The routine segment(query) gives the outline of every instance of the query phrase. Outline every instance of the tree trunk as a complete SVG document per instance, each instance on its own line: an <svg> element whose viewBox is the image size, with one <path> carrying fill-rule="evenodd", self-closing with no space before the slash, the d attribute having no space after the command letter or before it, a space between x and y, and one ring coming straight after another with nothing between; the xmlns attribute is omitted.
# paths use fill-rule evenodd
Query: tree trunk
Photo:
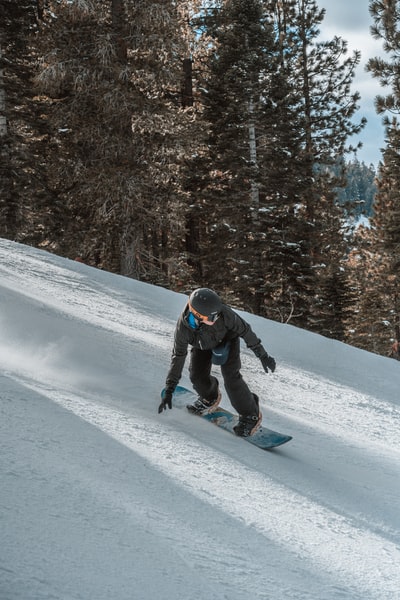
<svg viewBox="0 0 400 600"><path fill-rule="evenodd" d="M0 31L0 236L13 239L16 232L16 202L12 195L12 171L10 163L10 143L8 135L8 126L6 112L6 96L4 76L2 66L3 55L1 33Z"/></svg>
<svg viewBox="0 0 400 600"><path fill-rule="evenodd" d="M5 92L4 79L2 65L3 56L2 51L2 44L1 33L0 36L0 138L6 138L8 131L6 113L6 104L5 99L6 95Z"/></svg>
<svg viewBox="0 0 400 600"><path fill-rule="evenodd" d="M252 168L256 171L258 166L257 159L256 132L254 117L254 102L252 97L249 102L249 124L248 126L249 138L250 160ZM251 202L252 214L253 220L258 221L259 213L258 211L259 207L259 187L257 182L252 177L251 182Z"/></svg>
<svg viewBox="0 0 400 600"><path fill-rule="evenodd" d="M187 58L183 60L183 76L182 95L181 99L182 107L184 108L193 106L193 87L192 64L192 58Z"/></svg>
<svg viewBox="0 0 400 600"><path fill-rule="evenodd" d="M112 0L112 6L111 10L112 14L112 23L114 31L114 35L116 43L116 49L118 58L121 62L125 62L127 59L127 46L126 41L124 37L125 19L124 12L124 0Z"/></svg>

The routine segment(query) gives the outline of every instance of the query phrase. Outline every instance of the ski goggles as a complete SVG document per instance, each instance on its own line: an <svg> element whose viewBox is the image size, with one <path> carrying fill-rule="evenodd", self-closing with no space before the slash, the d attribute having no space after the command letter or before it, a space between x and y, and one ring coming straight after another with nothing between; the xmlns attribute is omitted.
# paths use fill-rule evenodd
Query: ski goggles
<svg viewBox="0 0 400 600"><path fill-rule="evenodd" d="M207 316L203 315L194 309L190 303L188 304L190 312L194 315L195 318L204 323L208 325L213 325L217 319L219 315L219 313L218 312L212 313L211 314Z"/></svg>

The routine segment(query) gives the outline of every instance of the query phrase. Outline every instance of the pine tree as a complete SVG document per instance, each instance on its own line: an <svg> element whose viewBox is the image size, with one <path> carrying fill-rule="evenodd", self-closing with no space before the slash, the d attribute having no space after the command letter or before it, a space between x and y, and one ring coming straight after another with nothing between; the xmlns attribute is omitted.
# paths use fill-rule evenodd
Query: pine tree
<svg viewBox="0 0 400 600"><path fill-rule="evenodd" d="M342 241L341 215L335 203L335 189L340 179L334 177L328 168L345 150L347 137L359 131L362 125L353 124L351 119L357 107L358 94L350 94L350 85L359 57L358 53L342 62L346 44L338 38L325 44L315 42L323 15L312 0L276 2L228 0L212 4L202 20L201 30L211 37L214 49L203 85L204 115L209 134L204 153L196 158L196 189L203 199L197 205L198 216L204 227L198 228L202 275L215 286L227 288L236 302L255 312L280 320L317 328L332 302L330 297L326 297L329 281L344 282L340 263L345 251ZM332 309L332 322L338 316Z"/></svg>
<svg viewBox="0 0 400 600"><path fill-rule="evenodd" d="M287 0L276 8L280 13L278 21L281 25L283 39L287 39L289 51L283 58L291 65L292 85L301 92L299 118L303 131L303 176L308 183L299 205L299 211L307 225L304 229L305 244L310 258L312 275L308 282L309 302L307 326L318 331L343 331L343 325L337 325L338 312L332 303L332 295L329 291L340 282L343 287L339 295L344 299L349 293L347 282L343 274L343 263L345 249L342 232L342 216L335 202L335 189L344 178L341 172L336 177L331 168L339 158L354 148L347 146L347 138L358 133L365 123L364 118L358 124L351 120L358 107L359 93L351 93L351 85L360 56L358 51L346 59L347 43L339 37L327 42L318 42L319 26L323 19L325 11L318 9L315 0ZM347 305L351 302L350 298L343 302ZM331 323L329 327L329 312Z"/></svg>
<svg viewBox="0 0 400 600"><path fill-rule="evenodd" d="M301 185L297 162L300 149L299 134L293 126L296 97L286 84L286 74L280 64L281 58L271 20L266 17L262 2L245 2L236 0L217 4L207 13L202 22L203 31L213 40L214 48L203 85L204 118L208 125L209 134L203 156L196 158L197 192L203 197L198 212L204 223L200 238L203 272L206 279L218 288L223 288L235 302L259 314L267 314L281 320L292 314L293 306L288 290L290 277L284 275L285 270L293 270L293 280L298 287L299 265L302 261L300 230L297 226L297 240L288 233L289 225L296 223L295 207ZM276 300L287 299L276 313Z"/></svg>
<svg viewBox="0 0 400 600"><path fill-rule="evenodd" d="M398 118L400 111L400 27L400 8L398 2L387 0L386 2L370 1L370 11L375 23L371 29L373 36L384 41L384 49L388 56L387 60L380 58L369 59L368 70L384 85L392 89L386 96L377 96L376 101L376 109L379 114L385 114L384 123L386 130L386 146L383 156L383 162L380 166L378 176L378 191L376 199L374 224L376 231L374 250L376 255L380 257L381 268L376 275L376 287L381 289L383 301L375 317L379 322L389 323L392 337L400 341L400 296L399 292L400 276L400 202L398 192L400 184L400 129ZM381 335L377 344L382 352L389 344L387 330Z"/></svg>
<svg viewBox="0 0 400 600"><path fill-rule="evenodd" d="M54 105L50 122L59 147L48 169L54 192L64 207L65 229L58 234L58 251L70 256L83 255L85 260L106 269L157 282L166 282L171 273L166 246L183 224L179 216L178 174L185 144L189 144L188 129L191 121L181 108L182 59L187 53L181 30L182 20L175 2L137 2L133 0L85 1L78 2L48 1L40 40L43 59L37 82L42 95Z"/></svg>

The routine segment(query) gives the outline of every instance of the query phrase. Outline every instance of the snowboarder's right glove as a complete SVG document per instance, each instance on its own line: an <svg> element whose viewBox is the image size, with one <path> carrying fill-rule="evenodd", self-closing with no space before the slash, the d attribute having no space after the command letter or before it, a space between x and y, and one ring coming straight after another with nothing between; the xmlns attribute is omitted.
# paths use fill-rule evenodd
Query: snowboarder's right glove
<svg viewBox="0 0 400 600"><path fill-rule="evenodd" d="M159 406L158 411L158 413L161 413L168 408L172 410L172 398L174 390L171 388L165 388L162 394L162 401Z"/></svg>

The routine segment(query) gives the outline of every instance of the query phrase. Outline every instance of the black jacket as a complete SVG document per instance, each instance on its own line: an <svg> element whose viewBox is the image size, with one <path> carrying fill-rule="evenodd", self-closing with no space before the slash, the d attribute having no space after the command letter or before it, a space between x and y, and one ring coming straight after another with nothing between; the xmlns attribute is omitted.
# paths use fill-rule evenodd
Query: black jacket
<svg viewBox="0 0 400 600"><path fill-rule="evenodd" d="M172 389L179 383L187 354L189 345L193 347L205 350L211 350L227 340L239 337L243 338L247 346L255 352L258 357L264 350L261 345L261 341L252 330L249 324L227 305L223 305L222 309L217 319L213 325L201 324L197 329L193 329L188 322L189 308L187 306L179 318L176 326L173 349L170 368L166 380L166 387Z"/></svg>

